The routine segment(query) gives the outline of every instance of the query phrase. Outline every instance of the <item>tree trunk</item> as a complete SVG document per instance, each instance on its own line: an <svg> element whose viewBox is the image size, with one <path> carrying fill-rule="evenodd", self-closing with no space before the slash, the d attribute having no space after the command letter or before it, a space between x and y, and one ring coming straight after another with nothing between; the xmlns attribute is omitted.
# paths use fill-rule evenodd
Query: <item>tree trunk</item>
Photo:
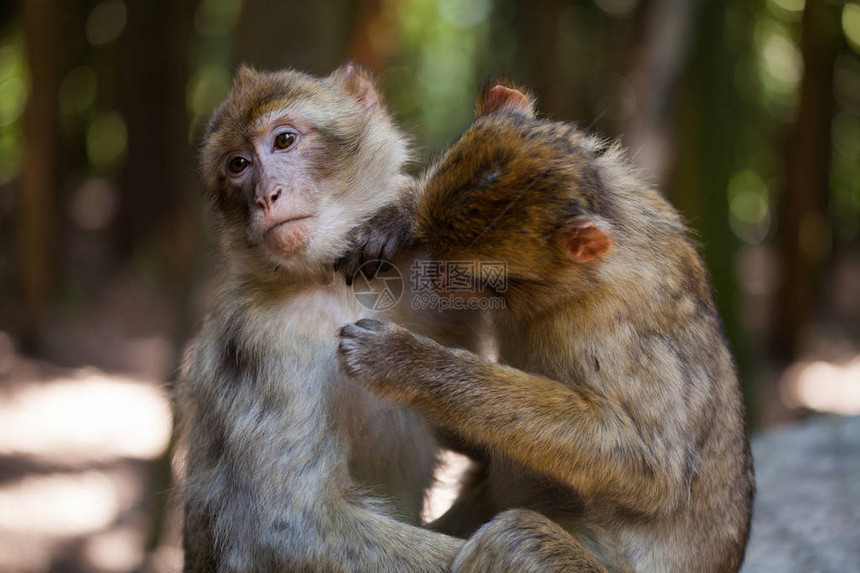
<svg viewBox="0 0 860 573"><path fill-rule="evenodd" d="M569 118L573 115L573 102L569 101L567 80L560 73L559 23L561 6L558 0L540 0L534 1L518 0L516 7L516 16L521 22L520 31L524 60L523 70L527 76L522 79L538 94L541 112L558 119Z"/></svg>
<svg viewBox="0 0 860 573"><path fill-rule="evenodd" d="M352 38L348 53L348 58L359 63L376 74L382 73L388 66L394 54L398 40L395 23L389 20L392 2L387 2L383 0L363 0L358 3L352 28Z"/></svg>
<svg viewBox="0 0 860 573"><path fill-rule="evenodd" d="M844 44L841 28L841 5L824 0L807 0L803 17L803 38L801 46L804 69L800 90L800 107L789 141L785 166L785 188L780 200L777 241L781 278L775 301L775 324L771 339L771 349L774 358L784 364L792 360L796 353L799 333L808 320L815 300L815 289L824 259L829 253L829 240L825 215L829 190L829 175L831 152L831 126L834 104L833 90L835 61Z"/></svg>
<svg viewBox="0 0 860 573"><path fill-rule="evenodd" d="M57 29L56 8L54 0L30 0L22 3L25 46L30 77L30 91L23 118L24 143L16 199L16 260L22 298L24 323L21 333L21 346L28 351L37 351L40 345L42 324L51 281L53 228L56 220L56 194L57 96L58 86L55 37Z"/></svg>
<svg viewBox="0 0 860 573"><path fill-rule="evenodd" d="M353 19L349 8L353 5L342 0L319 0L312 2L285 2L278 0L245 0L235 34L235 51L237 62L244 62L263 69L278 69L290 67L316 75L327 75L344 60L348 52L348 41Z"/></svg>
<svg viewBox="0 0 860 573"><path fill-rule="evenodd" d="M645 170L651 180L662 188L670 168L670 160L674 155L674 140L671 128L672 112L677 96L677 87L689 53L690 33L694 23L695 2L687 0L642 0L635 15L633 37L629 50L630 58L626 75L635 93L636 111L625 123L623 132L626 144L637 164Z"/></svg>
<svg viewBox="0 0 860 573"><path fill-rule="evenodd" d="M196 0L133 0L128 3L128 21L125 36L125 68L131 72L122 75L123 111L127 125L128 141L128 155L121 187L122 191L118 230L122 255L131 255L141 247L150 246L166 233L175 233L177 217L188 210L190 190L188 184L193 172L193 160L188 143L188 116L185 103L186 95L188 51ZM177 243L166 246L162 240L163 254L172 258L177 250Z"/></svg>
<svg viewBox="0 0 860 573"><path fill-rule="evenodd" d="M175 319L170 341L174 353L173 363L178 365L181 348L188 338L195 320L192 299L198 276L201 236L196 223L199 204L194 155L189 142L190 117L186 105L189 53L194 32L193 20L199 0L129 0L128 4L128 20L124 41L124 60L126 69L132 72L121 75L122 110L127 123L128 155L121 183L122 195L117 229L122 255L129 257L149 256L154 258L163 277ZM168 495L170 476L171 448L153 465L150 488L143 502L150 519L146 533L145 548L148 554L163 544L169 517Z"/></svg>

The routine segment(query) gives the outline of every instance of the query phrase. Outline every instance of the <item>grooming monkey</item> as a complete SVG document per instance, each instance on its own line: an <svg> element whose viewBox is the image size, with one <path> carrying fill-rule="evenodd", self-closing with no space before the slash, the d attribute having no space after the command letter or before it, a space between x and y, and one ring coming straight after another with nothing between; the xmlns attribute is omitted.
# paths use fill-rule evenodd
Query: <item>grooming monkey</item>
<svg viewBox="0 0 860 573"><path fill-rule="evenodd" d="M216 225L224 266L220 292L197 337L187 351L176 399L186 450L184 465L185 522L184 527L185 571L203 572L332 571L447 571L464 541L417 527L424 491L431 480L437 446L431 430L414 412L372 394L346 376L336 361L337 327L366 315L341 280L335 280L332 264L363 224L388 204L395 205L415 182L402 171L408 155L406 140L395 127L368 75L347 65L322 79L291 71L264 73L243 66L238 72L230 94L213 115L204 138L200 165Z"/></svg>
<svg viewBox="0 0 860 573"><path fill-rule="evenodd" d="M486 450L490 460L438 525L461 536L474 533L455 562L456 571L552 571L725 572L739 570L748 536L754 481L739 384L702 262L677 212L657 193L634 176L618 147L609 147L569 125L535 118L532 98L509 85L496 85L478 94L475 122L427 174L415 211L418 236L438 260L507 262L507 291L490 293L504 298L506 308L494 317L501 364L491 363L465 351L449 349L396 325L366 319L341 329L340 356L347 369L378 394L423 411L432 421Z"/></svg>

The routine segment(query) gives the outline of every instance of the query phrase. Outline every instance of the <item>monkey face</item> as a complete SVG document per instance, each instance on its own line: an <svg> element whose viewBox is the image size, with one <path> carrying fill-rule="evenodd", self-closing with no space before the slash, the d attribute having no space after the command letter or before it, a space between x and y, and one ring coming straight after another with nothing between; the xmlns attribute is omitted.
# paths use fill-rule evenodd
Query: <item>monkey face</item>
<svg viewBox="0 0 860 573"><path fill-rule="evenodd" d="M314 156L320 154L319 135L302 114L285 109L266 114L252 124L249 137L242 140L222 155L218 167L218 204L224 215L245 228L247 243L266 250L273 259L288 257L306 247L318 222L315 218L320 208L319 175L314 169Z"/></svg>
<svg viewBox="0 0 860 573"><path fill-rule="evenodd" d="M405 145L383 108L368 76L349 66L321 79L290 71L274 73L257 72L246 67L239 70L230 94L216 111L207 129L201 159L204 181L216 215L222 246L232 254L227 259L257 260L267 267L299 271L302 267L330 265L345 246L349 232L388 199L387 192L406 157ZM387 153L372 152L385 145Z"/></svg>

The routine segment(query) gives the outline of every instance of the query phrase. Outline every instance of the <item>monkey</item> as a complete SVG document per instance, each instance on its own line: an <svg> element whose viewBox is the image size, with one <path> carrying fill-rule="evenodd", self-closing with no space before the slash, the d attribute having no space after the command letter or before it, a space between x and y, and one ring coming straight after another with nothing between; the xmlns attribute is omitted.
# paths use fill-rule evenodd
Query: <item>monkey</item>
<svg viewBox="0 0 860 573"><path fill-rule="evenodd" d="M222 259L219 291L196 337L187 348L174 396L184 451L177 464L183 474L185 572L357 571L447 571L465 541L419 527L419 511L434 468L437 444L431 426L408 408L374 395L348 377L336 360L338 327L369 315L336 276L333 263L363 223L407 195L415 179L404 171L409 157L408 141L395 124L368 72L351 63L320 79L294 70L267 72L244 66L237 71L230 93L210 118L201 146L200 168Z"/></svg>
<svg viewBox="0 0 860 573"><path fill-rule="evenodd" d="M754 477L739 381L704 266L682 217L658 192L639 178L619 144L610 144L569 124L536 117L534 96L510 81L487 84L477 96L475 121L425 174L410 224L419 240L440 261L500 261L506 263L507 281L503 288L473 276L484 296L502 297L504 308L493 315L499 362L444 346L392 323L367 318L341 327L338 354L346 370L376 393L422 412L435 423L483 449L487 464L472 475L469 487L436 526L470 537L454 562L453 571L726 572L740 569L749 533Z"/></svg>

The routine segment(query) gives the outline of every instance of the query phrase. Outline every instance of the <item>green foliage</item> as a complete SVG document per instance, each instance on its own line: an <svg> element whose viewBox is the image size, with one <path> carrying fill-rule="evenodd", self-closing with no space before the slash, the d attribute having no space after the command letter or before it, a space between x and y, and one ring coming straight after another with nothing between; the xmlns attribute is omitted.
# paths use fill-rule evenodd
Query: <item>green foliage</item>
<svg viewBox="0 0 860 573"><path fill-rule="evenodd" d="M402 117L407 126L414 127L416 139L421 146L433 152L438 152L467 126L472 116L475 89L479 76L485 72L477 67L478 59L487 48L492 4L489 0L472 0L465 2L454 0L407 0L399 5L397 22L400 27L401 45L396 64L384 77L385 88L392 102L392 106Z"/></svg>
<svg viewBox="0 0 860 573"><path fill-rule="evenodd" d="M97 116L90 124L86 133L86 145L87 155L92 166L99 171L111 171L119 166L126 154L127 140L127 133L125 121L120 113L116 111L108 111Z"/></svg>
<svg viewBox="0 0 860 573"><path fill-rule="evenodd" d="M21 121L28 90L28 79L23 52L21 34L10 34L4 38L0 37L0 184L6 183L16 175L20 153L21 133Z"/></svg>

